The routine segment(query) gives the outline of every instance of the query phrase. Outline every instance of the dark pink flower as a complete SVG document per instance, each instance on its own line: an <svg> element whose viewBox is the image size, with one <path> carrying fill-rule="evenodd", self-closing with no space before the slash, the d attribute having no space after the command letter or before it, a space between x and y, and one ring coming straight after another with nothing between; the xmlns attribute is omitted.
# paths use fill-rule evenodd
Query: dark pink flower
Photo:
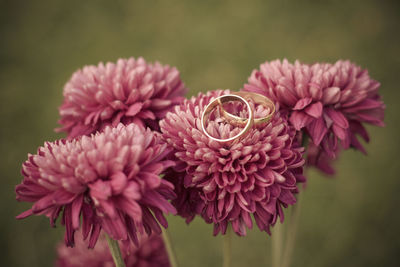
<svg viewBox="0 0 400 267"><path fill-rule="evenodd" d="M179 72L176 68L158 63L149 64L142 58L136 59L131 58L127 59L120 59L115 63L101 63L97 66L86 66L74 73L64 88L64 101L59 110L61 118L58 122L63 126L56 131L67 131L69 139L82 135L87 135L103 129L107 125L115 126L119 123L128 124L133 122L139 125L147 126L155 130L159 130L158 121L175 105L180 103L183 99L183 95L186 89L180 78Z"/></svg>
<svg viewBox="0 0 400 267"><path fill-rule="evenodd" d="M60 242L57 248L58 257L56 263L56 267L110 267L115 266L104 234L101 234L94 249L87 249L88 241L83 240L79 232L78 231L75 240L75 247L73 248L67 247L64 242ZM139 245L138 247L134 246L128 242L119 242L122 254L126 267L168 267L170 266L167 253L161 236L157 235L153 235L149 237L144 236L140 238Z"/></svg>
<svg viewBox="0 0 400 267"><path fill-rule="evenodd" d="M245 90L263 94L279 103L281 110L289 112L289 121L297 131L304 130L305 134L309 136L315 146L324 152L314 151L313 155L322 155L324 159L333 159L340 148L347 149L351 146L364 152L366 151L358 140L357 135L361 136L365 141L369 140L368 135L362 123L383 126L384 111L385 107L378 93L380 84L369 76L368 72L348 61L338 61L334 64L320 63L311 65L303 64L297 61L293 65L286 60L282 61L276 61L262 63L259 70L254 70L249 79L248 84L244 85Z"/></svg>
<svg viewBox="0 0 400 267"><path fill-rule="evenodd" d="M176 166L164 177L174 183L178 197L173 202L178 209L178 213L190 221L196 214L201 215L206 222L214 224L214 234L225 233L228 223L232 224L233 230L239 235L246 235L246 228L253 228L253 218L260 229L269 232L270 225L274 225L279 216L283 222L283 208L296 202L295 195L298 191L297 183L306 181L302 173L304 161L302 157L303 147L292 146L295 130L289 127L286 121L278 115L274 117L272 121L261 129L254 128L250 130L248 135L242 139L224 143L217 142L210 139L202 132L200 122L201 115L206 104L215 97L230 92L220 90L199 95L183 102L180 106L176 106L160 123L161 130L166 141L175 151ZM241 129L216 120L210 122L208 129L214 136L227 138L238 133ZM257 108L257 116L263 111Z"/></svg>
<svg viewBox="0 0 400 267"><path fill-rule="evenodd" d="M62 224L66 226L65 241L68 246L74 246L74 232L81 227L84 239L90 236L89 247L94 247L101 229L108 233L114 240L125 240L130 239L137 244L137 236L144 233L161 232L158 222L165 227L168 225L162 213L176 213L175 209L167 200L174 198L173 185L165 180L158 178L163 171L174 163L164 159L166 154L170 152L166 145L160 142L159 134L133 124L126 126L119 124L116 128L106 127L104 132L68 141L60 140L53 143L46 143L44 147L39 147L37 155L28 155L28 160L23 164L22 171L24 178L21 184L16 187L17 200L22 201L33 202L33 207L16 217L21 219L34 214L43 214L49 217L52 226L62 211Z"/></svg>

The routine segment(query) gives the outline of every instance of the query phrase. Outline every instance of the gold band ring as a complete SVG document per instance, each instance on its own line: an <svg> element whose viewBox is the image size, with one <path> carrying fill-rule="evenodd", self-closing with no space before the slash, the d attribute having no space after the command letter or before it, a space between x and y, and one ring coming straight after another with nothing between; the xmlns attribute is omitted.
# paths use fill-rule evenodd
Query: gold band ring
<svg viewBox="0 0 400 267"><path fill-rule="evenodd" d="M270 113L265 117L259 118L254 119L254 125L264 124L265 123L269 122L272 118L275 112L275 106L273 102L268 98L260 94L249 92L239 91L241 92L232 92L231 95L239 96L243 98L247 101L252 100L254 103L259 104L265 107L270 109ZM231 124L235 126L241 126L246 125L247 121L247 118L243 118L232 114L226 111L221 104L221 112L223 117Z"/></svg>
<svg viewBox="0 0 400 267"><path fill-rule="evenodd" d="M254 113L250 105L242 96L238 95L230 94L226 94L228 95L223 95L216 98L207 105L204 110L201 117L201 125L202 129L206 136L215 141L222 142L227 142L232 141L241 137L249 130L250 130L254 122ZM226 139L222 139L216 138L212 136L207 132L206 127L206 123L212 111L218 106L222 111L222 104L231 101L239 101L246 105L248 110L249 118L239 118L245 120L244 127L238 134L232 137Z"/></svg>

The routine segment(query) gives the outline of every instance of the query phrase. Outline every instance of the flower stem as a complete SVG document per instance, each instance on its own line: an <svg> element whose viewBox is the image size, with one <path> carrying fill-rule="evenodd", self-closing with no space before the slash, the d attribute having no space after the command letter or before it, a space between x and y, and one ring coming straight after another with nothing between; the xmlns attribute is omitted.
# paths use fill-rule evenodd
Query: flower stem
<svg viewBox="0 0 400 267"><path fill-rule="evenodd" d="M162 228L162 235L164 242L168 255L171 267L178 267L178 265L176 257L171 243L168 231L166 229Z"/></svg>
<svg viewBox="0 0 400 267"><path fill-rule="evenodd" d="M223 235L223 267L230 267L231 265L231 249L232 233L230 225L228 225L226 231L225 235Z"/></svg>
<svg viewBox="0 0 400 267"><path fill-rule="evenodd" d="M107 233L106 235L106 237L109 247L110 251L116 267L125 267L125 264L123 260L119 245L117 241L109 237Z"/></svg>
<svg viewBox="0 0 400 267"><path fill-rule="evenodd" d="M279 219L274 226L274 230L272 234L272 266L275 267L280 267L281 261L282 252L283 232L283 226L280 222Z"/></svg>
<svg viewBox="0 0 400 267"><path fill-rule="evenodd" d="M287 234L287 238L285 244L285 248L283 256L283 262L282 267L289 267L291 263L296 237L298 227L298 223L300 215L301 207L299 199L297 199L297 201L296 205L292 206L292 212L290 220L288 223Z"/></svg>

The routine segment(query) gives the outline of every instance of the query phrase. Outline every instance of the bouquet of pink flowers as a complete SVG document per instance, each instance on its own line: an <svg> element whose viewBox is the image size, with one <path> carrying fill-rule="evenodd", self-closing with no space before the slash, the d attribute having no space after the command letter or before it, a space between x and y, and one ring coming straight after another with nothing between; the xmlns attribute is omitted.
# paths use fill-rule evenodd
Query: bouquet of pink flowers
<svg viewBox="0 0 400 267"><path fill-rule="evenodd" d="M379 94L379 83L371 78L367 71L348 61L338 61L333 64L325 63L305 64L297 61L293 64L286 60L266 62L253 71L241 90L213 90L185 100L184 95L187 90L176 68L158 63L151 64L142 59L130 58L96 66L87 66L74 73L64 88L64 101L59 110L61 127L55 130L67 133L67 138L43 144L35 155L29 155L22 167L23 182L16 186L17 201L33 202L32 208L16 217L20 219L33 215L46 215L54 227L59 216L65 228L65 243L58 246L58 259L56 265L61 267L94 266L121 266L178 266L166 229L168 225L165 214L182 216L189 224L197 215L214 227L214 235L224 235L224 266L230 266L230 234L244 235L254 225L271 235L271 228L284 222L284 209L296 204L302 185L306 183L304 168L315 167L329 175L334 174L333 162L343 150L351 148L367 153L359 140L370 141L365 124L382 126L385 106ZM289 267L294 237L286 239L285 251L280 253L279 242L273 244L273 265ZM292 216L288 230L294 236L296 216Z"/></svg>

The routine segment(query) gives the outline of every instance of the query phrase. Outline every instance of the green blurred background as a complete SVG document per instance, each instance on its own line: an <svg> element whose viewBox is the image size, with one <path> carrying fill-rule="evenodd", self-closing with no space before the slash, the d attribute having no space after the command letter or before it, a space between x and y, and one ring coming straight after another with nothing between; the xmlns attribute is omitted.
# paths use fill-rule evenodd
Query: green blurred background
<svg viewBox="0 0 400 267"><path fill-rule="evenodd" d="M63 228L52 229L44 216L17 221L13 218L31 205L15 202L14 186L21 182L20 167L28 152L33 153L46 140L54 140L63 136L53 132L58 120L57 108L61 103L63 85L74 71L86 64L96 64L100 61L114 61L121 57L142 56L149 61L158 61L178 67L181 77L190 89L188 97L198 92L219 88L239 89L255 67L264 61L278 58L299 59L305 62L324 61L332 62L338 59L349 59L368 69L372 77L382 83L381 92L387 105L385 128L370 128L371 142L367 147L369 157L352 151L344 153L337 163L337 178L327 178L314 171L309 171L309 184L301 196L302 208L293 266L399 266L400 240L400 176L399 152L400 96L399 85L400 11L399 2L377 1L247 1L109 1L48 1L0 1L1 18L0 67L1 160L0 165L1 177L0 266L52 266L55 258L54 244L63 237ZM212 237L212 227L197 219L188 227L182 219L170 217L170 230L181 266L221 266L221 237ZM266 266L270 261L270 237L254 229L244 238L235 237L233 266Z"/></svg>

